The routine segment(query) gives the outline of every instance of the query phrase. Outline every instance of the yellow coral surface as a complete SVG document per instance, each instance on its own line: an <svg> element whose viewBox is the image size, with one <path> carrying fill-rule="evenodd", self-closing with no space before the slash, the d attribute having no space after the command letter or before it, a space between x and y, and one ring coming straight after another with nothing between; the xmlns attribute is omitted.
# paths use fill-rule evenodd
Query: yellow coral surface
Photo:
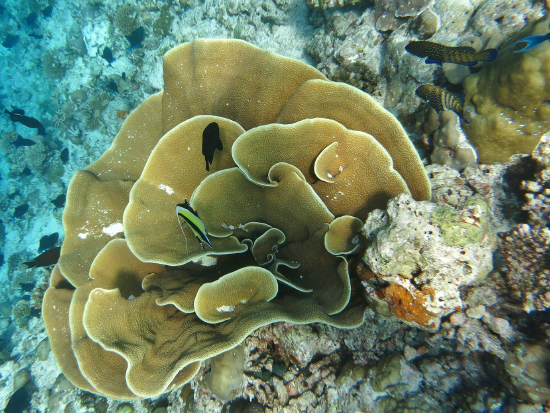
<svg viewBox="0 0 550 413"><path fill-rule="evenodd" d="M464 130L477 151L480 163L506 162L512 155L519 153L530 154L538 143L542 135L550 129L550 42L546 41L540 45L526 52L515 53L514 50L520 49L524 44L511 48L512 43L527 36L547 34L550 21L550 15L538 21L532 23L515 35L501 51L498 60L484 65L480 72L467 77L464 84L465 98L465 117L469 124L463 123Z"/></svg>
<svg viewBox="0 0 550 413"><path fill-rule="evenodd" d="M278 321L301 323L321 322L347 329L362 324L365 301L352 293L346 254L355 252L359 247L358 233L367 214L403 191L421 200L430 198L429 182L421 162L400 123L368 95L348 85L327 81L322 74L306 64L267 52L238 40L196 40L169 51L164 59L165 90L149 98L128 116L110 148L95 163L76 173L70 184L63 219L66 237L43 304L43 312L54 355L68 379L82 389L118 399L153 397L186 383L197 373L201 362L235 347L256 328ZM189 226L179 222L174 208L188 198L207 230L213 248L199 244ZM209 172L201 151L203 130L212 122L218 123L223 150L215 152Z"/></svg>

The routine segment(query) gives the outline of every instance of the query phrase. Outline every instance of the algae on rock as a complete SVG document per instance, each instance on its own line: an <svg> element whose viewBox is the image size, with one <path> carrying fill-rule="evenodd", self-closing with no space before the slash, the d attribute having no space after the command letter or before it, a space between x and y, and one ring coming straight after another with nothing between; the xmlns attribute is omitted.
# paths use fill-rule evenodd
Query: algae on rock
<svg viewBox="0 0 550 413"><path fill-rule="evenodd" d="M384 315L393 314L409 324L429 330L438 329L441 318L462 307L459 291L459 287L470 284L485 277L492 269L492 255L494 243L486 203L480 199L472 199L457 208L442 206L426 201L418 202L405 195L400 195L389 202L387 211L377 210L370 214L362 231L371 242L362 259L373 272L366 271L362 277L369 301Z"/></svg>

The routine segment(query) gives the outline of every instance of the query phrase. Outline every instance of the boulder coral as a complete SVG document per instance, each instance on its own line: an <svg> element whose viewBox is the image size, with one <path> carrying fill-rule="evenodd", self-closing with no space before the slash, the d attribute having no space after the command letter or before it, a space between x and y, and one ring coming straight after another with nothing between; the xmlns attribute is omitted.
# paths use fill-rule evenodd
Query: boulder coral
<svg viewBox="0 0 550 413"><path fill-rule="evenodd" d="M484 65L480 72L467 77L464 84L465 101L464 116L469 123L462 126L472 144L476 147L480 163L506 162L515 153L530 154L536 147L542 135L550 129L550 42L545 42L529 51L517 53L513 51L522 48L524 44L517 45L513 50L510 45L527 36L547 33L550 20L550 15L530 24L518 32L500 52L498 60Z"/></svg>
<svg viewBox="0 0 550 413"><path fill-rule="evenodd" d="M43 313L53 352L67 379L84 390L122 400L153 397L188 382L197 372L201 362L237 346L254 329L278 321L301 323L321 322L348 329L362 324L365 305L360 293L353 293L346 255L357 250L360 229L369 212L384 206L389 198L404 192L419 200L430 199L429 181L420 160L399 122L366 94L350 86L326 80L321 73L304 63L270 53L239 40L196 40L169 51L164 58L165 90L148 98L130 114L108 150L97 161L75 174L69 186L63 220L66 236L43 303ZM180 226L174 208L188 198L208 232L212 247L199 245L188 225ZM203 130L212 122L218 122L223 149L215 152L208 172L201 150Z"/></svg>

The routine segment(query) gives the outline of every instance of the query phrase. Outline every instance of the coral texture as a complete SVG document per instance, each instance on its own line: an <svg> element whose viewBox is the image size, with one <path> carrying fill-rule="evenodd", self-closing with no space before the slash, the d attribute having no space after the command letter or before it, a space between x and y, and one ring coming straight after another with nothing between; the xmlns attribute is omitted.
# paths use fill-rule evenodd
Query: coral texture
<svg viewBox="0 0 550 413"><path fill-rule="evenodd" d="M417 202L404 194L390 200L387 211L378 210L369 215L363 231L372 242L362 258L372 271L362 270L362 276L368 298L379 312L386 315L393 314L411 325L431 330L439 328L440 318L463 307L458 288L484 278L492 269L492 256L493 244L487 207L483 200L473 198L457 208L426 202Z"/></svg>
<svg viewBox="0 0 550 413"><path fill-rule="evenodd" d="M111 146L95 163L75 174L69 186L64 214L65 240L43 302L43 313L53 352L65 375L79 388L118 399L153 397L187 383L198 371L200 362L235 347L254 329L278 321L301 323L321 322L340 327L355 327L362 323L365 304L361 296L353 294L345 254L355 251L360 227L370 211L384 206L390 198L404 192L419 200L430 199L429 182L421 162L400 123L368 95L348 85L327 81L320 72L298 61L266 52L242 41L197 40L169 51L164 58L164 91L148 98L129 115ZM207 230L213 248L197 243L188 225L180 226L174 208L188 198ZM215 151L210 171L206 171L201 146L204 128L213 122L218 123L223 149Z"/></svg>
<svg viewBox="0 0 550 413"><path fill-rule="evenodd" d="M550 18L548 16L530 24L513 36L509 44L501 50L497 61L483 66L480 72L467 77L464 84L465 98L464 116L470 123L463 126L469 139L476 148L480 163L504 162L512 155L518 153L531 153L538 143L540 138L550 127L550 46L547 42L526 52L515 53L510 44L527 36L547 33Z"/></svg>
<svg viewBox="0 0 550 413"><path fill-rule="evenodd" d="M503 270L507 284L514 299L518 300L524 310L528 312L535 311L544 311L550 309L550 231L549 227L550 211L550 132L542 137L541 142L534 152L533 157L537 164L539 170L533 180L522 181L521 187L525 192L526 203L521 207L528 213L529 218L528 222L519 225L505 233L501 234L501 248L505 263Z"/></svg>

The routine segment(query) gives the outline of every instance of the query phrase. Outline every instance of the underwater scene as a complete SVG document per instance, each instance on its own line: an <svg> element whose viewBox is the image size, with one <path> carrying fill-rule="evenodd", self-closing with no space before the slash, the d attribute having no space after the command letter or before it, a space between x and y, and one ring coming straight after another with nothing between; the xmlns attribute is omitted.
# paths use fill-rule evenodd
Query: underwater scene
<svg viewBox="0 0 550 413"><path fill-rule="evenodd" d="M253 413L550 412L550 1L539 0L0 0L0 412L98 413Z"/></svg>

